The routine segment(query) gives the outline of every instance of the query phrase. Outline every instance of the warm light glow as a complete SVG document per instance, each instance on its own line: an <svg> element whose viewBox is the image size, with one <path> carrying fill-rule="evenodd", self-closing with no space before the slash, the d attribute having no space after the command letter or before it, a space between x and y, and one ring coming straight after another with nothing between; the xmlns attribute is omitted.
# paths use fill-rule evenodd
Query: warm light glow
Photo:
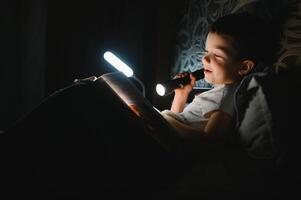
<svg viewBox="0 0 301 200"><path fill-rule="evenodd" d="M108 51L106 52L105 52L103 56L105 57L103 58L118 70L122 72L128 77L134 76L133 75L133 70L126 64L122 61L116 56L112 53Z"/></svg>
<svg viewBox="0 0 301 200"><path fill-rule="evenodd" d="M157 95L164 96L165 94L165 87L161 84L157 84L156 87L156 92L159 94Z"/></svg>

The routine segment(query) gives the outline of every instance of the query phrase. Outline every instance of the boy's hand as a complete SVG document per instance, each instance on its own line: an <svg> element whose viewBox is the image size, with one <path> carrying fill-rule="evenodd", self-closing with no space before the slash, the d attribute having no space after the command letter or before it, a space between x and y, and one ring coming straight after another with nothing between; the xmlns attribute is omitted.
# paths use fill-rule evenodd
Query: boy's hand
<svg viewBox="0 0 301 200"><path fill-rule="evenodd" d="M182 95L187 96L192 90L195 84L196 80L196 78L190 73L181 73L175 76L177 77L174 78L182 78L188 76L190 76L191 81L190 83L186 85L181 88L179 88L175 89L175 93L178 95Z"/></svg>
<svg viewBox="0 0 301 200"><path fill-rule="evenodd" d="M196 79L192 74L186 73L181 73L176 76L176 78L179 78L184 77L189 75L191 80L189 84L186 85L181 88L178 88L174 90L175 93L173 101L171 108L171 111L178 113L182 112L183 111L188 98L189 94L193 88L194 84L195 86Z"/></svg>

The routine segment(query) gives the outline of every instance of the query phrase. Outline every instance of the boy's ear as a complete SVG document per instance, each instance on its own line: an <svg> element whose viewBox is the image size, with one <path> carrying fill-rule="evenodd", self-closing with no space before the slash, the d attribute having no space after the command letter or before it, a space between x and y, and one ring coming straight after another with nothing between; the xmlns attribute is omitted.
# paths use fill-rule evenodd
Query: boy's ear
<svg viewBox="0 0 301 200"><path fill-rule="evenodd" d="M255 64L254 63L253 61L249 60L244 60L242 63L242 65L239 70L239 72L238 70L239 75L245 75L249 73L253 68Z"/></svg>

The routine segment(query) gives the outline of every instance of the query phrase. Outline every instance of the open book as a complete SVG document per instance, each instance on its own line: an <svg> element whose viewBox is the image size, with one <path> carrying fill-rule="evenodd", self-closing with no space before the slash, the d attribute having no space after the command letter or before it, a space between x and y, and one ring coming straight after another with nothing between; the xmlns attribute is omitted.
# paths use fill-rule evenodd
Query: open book
<svg viewBox="0 0 301 200"><path fill-rule="evenodd" d="M97 81L103 80L112 90L120 99L121 103L126 104L131 111L135 114L140 123L142 123L146 130L153 136L157 139L162 140L168 139L170 136L168 133L174 129L171 126L167 121L160 113L160 111L155 108L142 94L132 81L121 72L114 72L112 73L107 73L100 76Z"/></svg>

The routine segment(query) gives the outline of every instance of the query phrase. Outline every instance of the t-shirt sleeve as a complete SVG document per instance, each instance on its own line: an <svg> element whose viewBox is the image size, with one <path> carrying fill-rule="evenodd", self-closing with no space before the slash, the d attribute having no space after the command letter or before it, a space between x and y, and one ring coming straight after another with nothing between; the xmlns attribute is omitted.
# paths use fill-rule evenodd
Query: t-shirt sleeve
<svg viewBox="0 0 301 200"><path fill-rule="evenodd" d="M219 110L221 110L228 114L232 117L234 117L235 111L234 103L235 93L237 88L237 84L231 84L233 85L229 85L225 86L223 97L221 101L220 107Z"/></svg>

